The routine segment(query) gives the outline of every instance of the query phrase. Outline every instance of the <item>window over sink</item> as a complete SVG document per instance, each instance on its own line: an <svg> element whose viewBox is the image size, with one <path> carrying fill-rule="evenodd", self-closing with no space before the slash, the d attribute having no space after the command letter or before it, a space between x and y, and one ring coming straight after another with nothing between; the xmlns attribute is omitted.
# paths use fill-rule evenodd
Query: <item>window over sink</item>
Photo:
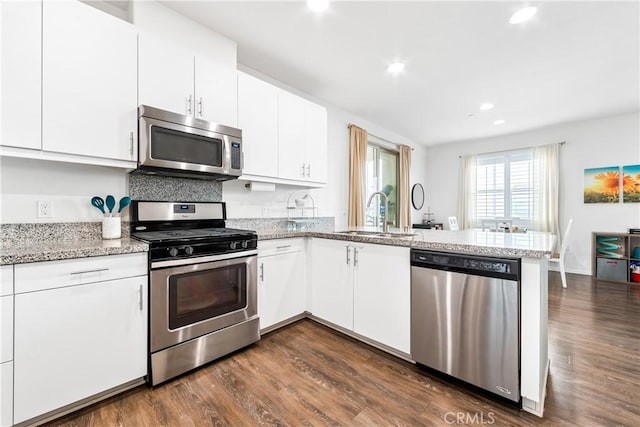
<svg viewBox="0 0 640 427"><path fill-rule="evenodd" d="M367 147L366 168L366 189L365 202L374 193L380 191L387 195L389 200L388 207L389 211L386 217L388 224L392 227L398 227L397 214L398 198L397 194L399 179L398 175L399 167L399 155L398 151L386 147L383 141L379 140L374 136L369 134L369 139ZM373 199L370 207L365 209L365 226L381 227L384 215L384 202L379 196Z"/></svg>

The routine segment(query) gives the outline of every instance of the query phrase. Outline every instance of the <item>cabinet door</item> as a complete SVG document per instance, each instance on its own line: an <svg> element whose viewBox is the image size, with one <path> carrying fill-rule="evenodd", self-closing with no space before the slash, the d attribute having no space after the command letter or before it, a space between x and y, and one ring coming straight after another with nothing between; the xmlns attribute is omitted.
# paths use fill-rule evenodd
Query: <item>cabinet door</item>
<svg viewBox="0 0 640 427"><path fill-rule="evenodd" d="M43 150L121 160L135 160L137 154L135 148L137 133L137 77L136 73L137 51L136 45L137 33L132 25L80 2L74 1L58 1L43 3Z"/></svg>
<svg viewBox="0 0 640 427"><path fill-rule="evenodd" d="M347 242L321 239L313 239L311 247L311 297L312 313L316 316L349 330L353 330L353 304L354 298L352 281L353 277L353 270L351 266L353 259L353 250Z"/></svg>
<svg viewBox="0 0 640 427"><path fill-rule="evenodd" d="M0 298L0 363L4 363L13 359L13 296L4 296Z"/></svg>
<svg viewBox="0 0 640 427"><path fill-rule="evenodd" d="M169 42L142 32L139 36L138 70L139 78L138 83L139 103L184 115L195 115L194 72L194 55L190 52Z"/></svg>
<svg viewBox="0 0 640 427"><path fill-rule="evenodd" d="M41 17L42 5L40 1L1 1L0 7L1 80L0 99L0 145L36 149L41 150L41 40L42 36Z"/></svg>
<svg viewBox="0 0 640 427"><path fill-rule="evenodd" d="M328 148L327 141L327 112L326 108L308 101L305 110L305 139L306 147L305 155L307 166L307 179L314 182L327 183L327 152Z"/></svg>
<svg viewBox="0 0 640 427"><path fill-rule="evenodd" d="M196 116L205 120L232 127L238 127L237 109L238 101L236 67L224 63L201 55L195 57L195 78Z"/></svg>
<svg viewBox="0 0 640 427"><path fill-rule="evenodd" d="M260 316L260 325L262 329L291 318L304 312L306 303L306 293L304 261L304 252L293 252L286 254L260 257L258 264L259 271L258 292L258 312Z"/></svg>
<svg viewBox="0 0 640 427"><path fill-rule="evenodd" d="M356 245L357 252L356 279L354 285L354 331L373 340L406 353L410 353L410 249L383 245Z"/></svg>
<svg viewBox="0 0 640 427"><path fill-rule="evenodd" d="M243 131L244 155L243 174L273 177L278 177L278 89L271 85L247 74L238 72L238 127Z"/></svg>
<svg viewBox="0 0 640 427"><path fill-rule="evenodd" d="M147 371L147 276L131 278L22 294L15 296L14 422L18 423L144 376Z"/></svg>
<svg viewBox="0 0 640 427"><path fill-rule="evenodd" d="M307 101L299 97L284 91L279 91L278 96L278 131L279 139L278 162L278 174L281 179L306 180L305 157L305 152L306 140L309 136L305 130L305 109Z"/></svg>
<svg viewBox="0 0 640 427"><path fill-rule="evenodd" d="M13 362L8 362L0 364L0 427L8 427L13 425Z"/></svg>

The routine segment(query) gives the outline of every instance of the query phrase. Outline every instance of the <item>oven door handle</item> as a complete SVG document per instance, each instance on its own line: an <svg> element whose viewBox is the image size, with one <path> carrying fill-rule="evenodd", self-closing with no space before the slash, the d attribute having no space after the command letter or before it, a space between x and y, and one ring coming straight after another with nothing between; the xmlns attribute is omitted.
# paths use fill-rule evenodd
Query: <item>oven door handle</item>
<svg viewBox="0 0 640 427"><path fill-rule="evenodd" d="M162 261L152 262L150 268L153 269L167 267L183 266L211 262L243 258L259 254L257 250L252 250L250 251L245 251L225 254L181 259L174 259Z"/></svg>

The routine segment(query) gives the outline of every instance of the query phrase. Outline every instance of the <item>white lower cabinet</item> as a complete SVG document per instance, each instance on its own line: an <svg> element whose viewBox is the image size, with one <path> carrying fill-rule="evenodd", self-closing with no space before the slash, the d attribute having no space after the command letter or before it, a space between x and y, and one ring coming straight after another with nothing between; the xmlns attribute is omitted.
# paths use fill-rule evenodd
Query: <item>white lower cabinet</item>
<svg viewBox="0 0 640 427"><path fill-rule="evenodd" d="M368 244L356 244L354 258L356 273L354 277L354 332L406 353L410 353L410 248Z"/></svg>
<svg viewBox="0 0 640 427"><path fill-rule="evenodd" d="M263 330L273 325L303 313L306 308L305 259L303 239L286 239L261 242L259 246L258 269L258 311L260 318L260 328Z"/></svg>
<svg viewBox="0 0 640 427"><path fill-rule="evenodd" d="M410 248L348 242L335 240L313 239L311 247L312 267L311 275L312 305L312 313L317 317L342 327L384 345L408 354L410 350Z"/></svg>
<svg viewBox="0 0 640 427"><path fill-rule="evenodd" d="M13 415L13 362L6 362L1 364L0 365L0 427L8 427L12 425Z"/></svg>
<svg viewBox="0 0 640 427"><path fill-rule="evenodd" d="M77 276L85 276L87 281L94 280L84 260L78 260L78 266L71 265L66 261L18 265L15 272L14 373L14 420L16 424L39 416L141 378L147 374L147 274L78 284ZM137 267L146 268L146 253L99 257L111 276L123 276L119 271L138 271ZM69 284L60 283L58 288L50 288L50 278L56 273L50 270L48 276L41 276L41 287L34 289L33 282L25 279L31 276L30 271L44 266L58 267L62 271L68 271ZM126 270L121 263L125 259L129 265Z"/></svg>
<svg viewBox="0 0 640 427"><path fill-rule="evenodd" d="M353 274L352 261L353 251L349 242L335 240L313 239L311 247L311 300L311 311L316 316L349 330L353 330Z"/></svg>

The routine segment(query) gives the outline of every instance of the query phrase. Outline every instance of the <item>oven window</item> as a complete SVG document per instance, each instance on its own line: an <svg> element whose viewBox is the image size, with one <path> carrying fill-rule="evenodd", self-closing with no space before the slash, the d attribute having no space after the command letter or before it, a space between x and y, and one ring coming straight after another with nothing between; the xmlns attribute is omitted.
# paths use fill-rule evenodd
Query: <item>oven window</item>
<svg viewBox="0 0 640 427"><path fill-rule="evenodd" d="M220 139L207 137L155 126L151 126L151 155L154 159L206 165L217 167L222 167L222 149L223 141Z"/></svg>
<svg viewBox="0 0 640 427"><path fill-rule="evenodd" d="M169 278L169 328L173 330L179 328L241 309L245 308L247 304L247 286L246 263L241 263L219 268L171 276Z"/></svg>

